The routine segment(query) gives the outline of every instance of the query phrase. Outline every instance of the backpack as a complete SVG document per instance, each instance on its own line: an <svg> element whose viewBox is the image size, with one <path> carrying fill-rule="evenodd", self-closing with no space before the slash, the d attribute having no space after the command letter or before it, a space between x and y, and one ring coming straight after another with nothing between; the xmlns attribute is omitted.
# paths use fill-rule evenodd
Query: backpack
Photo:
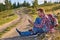
<svg viewBox="0 0 60 40"><path fill-rule="evenodd" d="M48 14L48 19L49 17L51 24L51 28L50 26L51 29L55 27L56 27L57 23L58 25L58 20L57 19L54 15L50 14Z"/></svg>

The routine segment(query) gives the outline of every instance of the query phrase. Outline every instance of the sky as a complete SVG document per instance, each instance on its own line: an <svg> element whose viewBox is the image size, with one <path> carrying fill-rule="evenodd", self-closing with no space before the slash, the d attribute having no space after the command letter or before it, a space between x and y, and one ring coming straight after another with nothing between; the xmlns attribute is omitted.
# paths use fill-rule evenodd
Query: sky
<svg viewBox="0 0 60 40"><path fill-rule="evenodd" d="M25 1L23 0L11 0L12 4L15 2L18 3L16 2L22 3ZM38 0L38 4L40 4L44 3L44 0ZM32 6L32 1L34 0L26 0L26 2L29 2ZM52 2L58 1L56 0L47 0L47 2L51 1ZM4 2L4 0L0 0L0 3L6 4Z"/></svg>
<svg viewBox="0 0 60 40"><path fill-rule="evenodd" d="M4 0L0 0L0 3L6 4L4 2Z"/></svg>

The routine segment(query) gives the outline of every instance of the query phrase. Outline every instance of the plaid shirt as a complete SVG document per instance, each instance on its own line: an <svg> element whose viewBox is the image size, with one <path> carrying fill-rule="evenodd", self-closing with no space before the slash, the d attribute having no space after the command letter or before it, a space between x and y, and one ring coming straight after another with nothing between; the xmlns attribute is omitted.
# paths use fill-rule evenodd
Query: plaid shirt
<svg viewBox="0 0 60 40"><path fill-rule="evenodd" d="M50 21L46 15L42 18L40 19L42 19L41 24L36 25L35 23L36 28L37 27L40 27L41 28L45 25L49 27L49 23Z"/></svg>
<svg viewBox="0 0 60 40"><path fill-rule="evenodd" d="M52 29L54 26L55 24L56 25L56 20L57 19L52 16L52 19L55 23L54 25L53 26L51 22L51 16L49 19L48 15L45 15L42 19L41 24L36 25L35 23L35 26L40 28L44 27L45 24L47 29Z"/></svg>

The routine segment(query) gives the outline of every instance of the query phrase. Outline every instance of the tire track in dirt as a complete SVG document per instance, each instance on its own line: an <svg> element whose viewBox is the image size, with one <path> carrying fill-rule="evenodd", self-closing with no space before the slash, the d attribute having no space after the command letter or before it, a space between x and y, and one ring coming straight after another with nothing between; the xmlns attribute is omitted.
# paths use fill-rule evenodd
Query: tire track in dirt
<svg viewBox="0 0 60 40"><path fill-rule="evenodd" d="M30 15L25 15L27 14L23 15L23 17L21 21L22 22L17 25L15 25L17 26L13 28L8 32L3 35L2 38L8 38L18 36L20 35L16 32L16 28L20 30L21 31L25 31L29 29L24 29L28 27L27 25L29 24L28 19L30 19L32 18L28 16Z"/></svg>
<svg viewBox="0 0 60 40"><path fill-rule="evenodd" d="M2 25L1 27L0 25L0 32L4 31L6 28L11 26L19 22L20 18L18 15L18 18L13 20L13 21L10 22Z"/></svg>

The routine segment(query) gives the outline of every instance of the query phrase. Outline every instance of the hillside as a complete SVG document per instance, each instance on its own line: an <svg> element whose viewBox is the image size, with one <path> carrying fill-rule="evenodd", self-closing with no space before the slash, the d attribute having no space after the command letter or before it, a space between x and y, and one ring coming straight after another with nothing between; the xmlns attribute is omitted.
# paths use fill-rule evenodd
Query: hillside
<svg viewBox="0 0 60 40"><path fill-rule="evenodd" d="M19 12L19 14L17 15L11 12L14 10L8 10L1 12L0 11L1 18L0 16L1 20L1 21L4 20L3 22L0 22L1 26L3 24L6 23L7 23L17 18L18 15L22 18L22 19L18 21L20 22L16 25L13 25L13 29L12 26L8 28L9 30L5 33L3 34L2 34L1 38L5 38L1 40L10 40L8 39L14 40L20 40L21 37L18 37L19 35L17 33L15 29L17 28L22 31L25 30L23 31L30 29L29 28L31 28L26 26L29 24L28 19L31 19L36 20L34 19L38 16L35 14L28 14L32 11L28 12L29 11L25 9L30 9L28 8L23 7L21 8L16 9L16 11L20 11L22 14L21 16ZM60 14L60 4L50 4L52 5L46 4L48 5L40 5L39 8L41 8L45 10L47 15L47 13L53 13L57 14L59 12ZM57 33L53 33L56 35L52 38L54 38L54 40L60 40L60 34L59 36L60 32L60 31L55 32ZM58 20L60 25L60 18ZM4 19L6 18L6 22ZM7 30L6 28L5 32ZM60 17L59 15L58 17ZM29 29L27 29L25 28L27 28ZM15 37L16 35L17 37ZM5 39L6 37L7 39ZM55 8L57 9L54 9ZM52 10L53 10L53 11L52 12ZM31 18L31 17L32 17L33 18ZM7 18L8 18L8 19L7 20ZM9 20L9 21L8 22L8 20ZM21 20L22 20L22 21L21 22ZM59 27L60 29L60 26ZM9 28L10 28L11 29L9 29ZM13 30L15 31L12 31ZM50 34L49 33L49 35L50 35ZM10 38L11 37L13 38ZM23 40L23 39L22 38L22 40ZM1 23L2 23L2 24L1 24Z"/></svg>
<svg viewBox="0 0 60 40"><path fill-rule="evenodd" d="M11 21L17 18L18 17L14 12L13 14L13 10L8 10L0 12L0 25L2 25Z"/></svg>
<svg viewBox="0 0 60 40"><path fill-rule="evenodd" d="M54 13L58 13L60 10L60 4L55 4L51 3L49 4L50 3L44 4L43 4L38 7L43 9L48 13L52 13L53 12Z"/></svg>

